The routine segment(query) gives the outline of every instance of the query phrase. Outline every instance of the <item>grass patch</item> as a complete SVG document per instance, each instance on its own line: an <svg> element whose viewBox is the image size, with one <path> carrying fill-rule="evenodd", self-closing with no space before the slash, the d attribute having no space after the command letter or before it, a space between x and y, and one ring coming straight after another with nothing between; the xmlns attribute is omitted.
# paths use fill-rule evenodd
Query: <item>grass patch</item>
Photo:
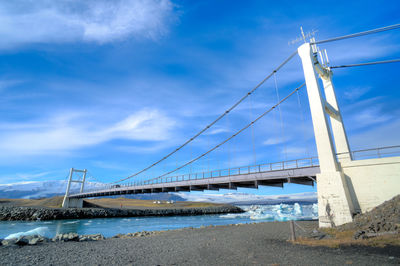
<svg viewBox="0 0 400 266"><path fill-rule="evenodd" d="M111 208L120 208L122 204L122 208L133 208L137 207L146 208L200 208L217 206L221 206L221 204L208 203L200 202L196 202L180 201L172 203L166 203L166 201L160 201L159 205L155 200L144 200L130 199L121 197L119 198L103 198L84 200L87 202L100 207Z"/></svg>
<svg viewBox="0 0 400 266"><path fill-rule="evenodd" d="M164 200L159 202L161 204L155 203L154 204L155 200L144 200L132 199L122 197L118 198L106 198L84 199L84 207L114 208L121 208L121 204L123 209L145 208L152 209L161 209L184 208L202 208L211 207L222 206L225 204L216 204L214 203L200 202L180 201L172 203L168 203ZM56 208L61 208L64 197L61 196L57 197L38 199L0 199L0 205L9 206L39 207Z"/></svg>

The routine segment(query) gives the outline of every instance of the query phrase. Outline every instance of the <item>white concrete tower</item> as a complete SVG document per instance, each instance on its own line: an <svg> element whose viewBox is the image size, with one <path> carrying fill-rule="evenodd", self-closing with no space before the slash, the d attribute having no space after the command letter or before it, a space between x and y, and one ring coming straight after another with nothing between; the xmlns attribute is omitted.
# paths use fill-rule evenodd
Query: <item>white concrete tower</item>
<svg viewBox="0 0 400 266"><path fill-rule="evenodd" d="M83 204L83 199L75 198L69 198L70 192L71 183L81 183L80 192L81 193L83 192L86 175L87 171L86 169L82 170L71 168L70 171L69 178L65 195L62 205L63 208L71 208L69 207L78 208L82 208ZM73 177L74 172L82 173L82 180L74 180Z"/></svg>
<svg viewBox="0 0 400 266"><path fill-rule="evenodd" d="M305 43L298 48L298 53L301 58L304 72L312 118L321 172L317 176L319 223L320 227L330 227L353 221L352 217L355 210L345 177L337 160L336 153L343 153L343 160L351 160L348 142L333 88L330 71L325 69L318 63L316 53L312 51L312 47L309 43ZM318 80L317 72L322 79L324 84L326 99L324 99ZM331 121L333 137L329 123ZM328 121L328 115L332 117Z"/></svg>

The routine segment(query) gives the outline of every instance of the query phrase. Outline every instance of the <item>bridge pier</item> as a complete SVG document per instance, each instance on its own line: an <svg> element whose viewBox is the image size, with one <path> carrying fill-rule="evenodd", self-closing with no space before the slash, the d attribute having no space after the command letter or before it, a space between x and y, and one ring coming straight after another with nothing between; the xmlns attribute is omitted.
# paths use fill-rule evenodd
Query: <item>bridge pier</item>
<svg viewBox="0 0 400 266"><path fill-rule="evenodd" d="M63 208L82 208L83 206L83 199L79 198L73 198L69 197L70 193L71 183L80 183L81 185L80 189L80 193L82 193L84 188L84 184L86 176L87 171L86 169L82 170L71 168L70 171L69 178L65 195L62 205ZM73 177L74 173L82 173L82 180L74 180Z"/></svg>
<svg viewBox="0 0 400 266"><path fill-rule="evenodd" d="M396 157L367 160L353 160L350 150L343 122L332 82L332 72L319 64L315 45L306 42L298 48L298 53L302 61L313 125L320 167L320 172L317 176L317 180L319 227L332 227L351 222L355 214L367 211L399 194L400 180L400 157ZM321 79L324 89L325 99L318 82L317 73Z"/></svg>
<svg viewBox="0 0 400 266"><path fill-rule="evenodd" d="M83 199L79 198L74 198L66 197L64 199L62 207L65 208L82 208L83 206Z"/></svg>

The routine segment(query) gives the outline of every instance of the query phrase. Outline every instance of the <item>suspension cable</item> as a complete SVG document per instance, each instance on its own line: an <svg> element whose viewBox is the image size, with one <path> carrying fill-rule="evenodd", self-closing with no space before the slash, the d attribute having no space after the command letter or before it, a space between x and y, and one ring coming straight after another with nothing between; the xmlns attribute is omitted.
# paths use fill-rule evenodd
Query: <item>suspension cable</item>
<svg viewBox="0 0 400 266"><path fill-rule="evenodd" d="M233 105L223 113L216 119L200 131L177 148L168 154L152 164L137 172L127 177L110 183L111 184L118 183L134 177L146 171L168 158L175 153L180 150L199 136L220 120L226 115L234 109L250 95L255 91L271 77L275 73L281 69L287 63L297 54L297 50L294 52L275 69L266 77L251 90Z"/></svg>
<svg viewBox="0 0 400 266"><path fill-rule="evenodd" d="M371 62L362 63L354 64L345 65L333 66L329 67L332 69L341 68L351 67L364 66L373 65L389 63L395 63L400 62L400 57L399 59L395 59L379 61Z"/></svg>
<svg viewBox="0 0 400 266"><path fill-rule="evenodd" d="M255 141L254 130L254 126L252 123L251 128L252 145L253 155L254 162L255 166L257 164L257 160L255 146ZM254 120L253 119L253 104L252 97L249 97L250 111L250 121Z"/></svg>
<svg viewBox="0 0 400 266"><path fill-rule="evenodd" d="M299 111L301 118L303 136L304 142L306 146L306 153L307 157L310 157L310 153L309 146L307 144L306 130L304 114L301 102L300 97L299 91L296 92L297 96Z"/></svg>
<svg viewBox="0 0 400 266"><path fill-rule="evenodd" d="M303 83L286 96L273 106L267 110L250 123L236 132L236 133L232 135L228 138L218 144L206 152L193 159L182 165L173 170L170 171L155 178L147 180L148 181L155 180L164 177L181 169L196 161L201 158L215 150L230 140L235 137L255 123L263 117L269 113L277 107L284 102L304 86L305 86L305 83Z"/></svg>
<svg viewBox="0 0 400 266"><path fill-rule="evenodd" d="M374 29L361 32L347 35L337 37L329 39L318 41L317 41L311 44L319 44L336 41L351 38L358 37L371 34L377 33L400 28L400 23L398 24L396 24L379 28Z"/></svg>
<svg viewBox="0 0 400 266"><path fill-rule="evenodd" d="M285 161L287 161L287 153L286 142L284 128L283 119L281 110L280 105L278 105L278 109L280 120L281 134L282 132L282 139L284 146ZM277 97L277 100L279 103L280 99L279 92L277 84L276 74L274 72L274 79L275 89Z"/></svg>

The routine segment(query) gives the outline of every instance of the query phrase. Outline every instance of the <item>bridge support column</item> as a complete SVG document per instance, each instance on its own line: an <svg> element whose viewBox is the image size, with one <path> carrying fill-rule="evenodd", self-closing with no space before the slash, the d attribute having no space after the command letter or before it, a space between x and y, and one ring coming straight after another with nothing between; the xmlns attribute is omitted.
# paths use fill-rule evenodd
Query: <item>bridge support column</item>
<svg viewBox="0 0 400 266"><path fill-rule="evenodd" d="M320 174L317 175L318 206L319 212L319 227L330 227L343 224L351 221L354 213L353 195L350 193L345 176L336 157L336 150L349 153L347 139L332 84L330 74L318 64L316 51L312 51L312 47L308 42L298 48L298 53L301 58L302 62L311 112L314 131L320 166ZM326 99L323 98L317 77L317 71L323 79L325 89ZM331 122L335 139L333 138L327 115L332 115ZM334 143L337 146L335 151Z"/></svg>
<svg viewBox="0 0 400 266"><path fill-rule="evenodd" d="M69 197L70 193L71 183L80 183L81 185L80 189L80 193L82 193L84 188L84 184L86 176L87 171L86 169L82 170L71 168L70 171L69 178L65 195L62 205L63 208L82 208L83 206L83 199L77 198L73 198ZM73 180L73 176L74 172L82 173L82 179L80 180Z"/></svg>

